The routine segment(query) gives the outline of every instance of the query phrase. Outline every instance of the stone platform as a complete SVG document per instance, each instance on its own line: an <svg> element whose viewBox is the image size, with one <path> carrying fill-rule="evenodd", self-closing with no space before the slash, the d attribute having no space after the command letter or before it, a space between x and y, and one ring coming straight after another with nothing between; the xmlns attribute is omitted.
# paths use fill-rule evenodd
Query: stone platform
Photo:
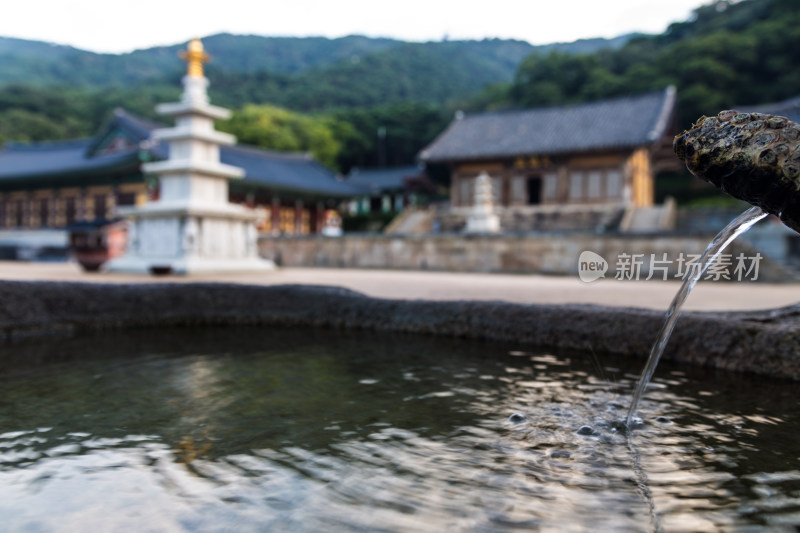
<svg viewBox="0 0 800 533"><path fill-rule="evenodd" d="M322 285L346 288L376 298L394 299L501 301L524 304L585 304L605 306L645 308L665 312L680 286L680 280L621 281L613 279L602 279L589 283L582 282L577 275L565 276L550 276L531 274L517 274L374 269L318 268L282 268L266 272L210 272L179 276L156 276L121 273L86 273L74 262L38 262L0 261L0 279L22 281L55 281L116 284L135 283L230 283L252 285ZM685 310L704 311L745 311L778 308L800 302L800 283L729 282L704 280L697 285L685 304Z"/></svg>

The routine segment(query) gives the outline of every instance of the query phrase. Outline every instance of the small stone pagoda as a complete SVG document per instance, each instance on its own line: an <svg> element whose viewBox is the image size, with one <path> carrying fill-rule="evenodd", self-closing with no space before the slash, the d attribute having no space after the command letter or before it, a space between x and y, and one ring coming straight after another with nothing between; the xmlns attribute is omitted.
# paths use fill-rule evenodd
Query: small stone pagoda
<svg viewBox="0 0 800 533"><path fill-rule="evenodd" d="M500 230L500 223L498 215L495 213L494 202L494 197L491 179L487 173L483 172L477 177L475 185L474 203L467 217L465 233L498 233Z"/></svg>
<svg viewBox="0 0 800 533"><path fill-rule="evenodd" d="M243 169L220 163L220 145L235 144L234 136L214 130L214 120L229 118L230 111L210 104L207 94L208 79L203 75L203 64L209 60L200 40L195 38L181 56L188 64L187 74L183 79L184 90L181 102L157 105L157 113L175 118L175 127L155 130L152 136L153 142L167 142L169 146L169 159L143 165L144 173L157 177L160 189L158 198L140 207L119 211L129 220L127 249L125 255L108 263L107 269L111 271L187 274L198 272L264 270L274 268L274 264L258 257L254 210L228 202L229 180L243 178Z"/></svg>

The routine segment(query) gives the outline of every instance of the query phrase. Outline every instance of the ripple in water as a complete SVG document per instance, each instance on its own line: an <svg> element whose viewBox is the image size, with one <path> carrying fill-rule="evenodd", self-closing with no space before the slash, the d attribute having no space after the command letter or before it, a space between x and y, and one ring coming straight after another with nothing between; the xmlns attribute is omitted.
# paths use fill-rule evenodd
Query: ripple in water
<svg viewBox="0 0 800 533"><path fill-rule="evenodd" d="M525 353L516 347L403 336L379 336L244 329L98 337L17 346L15 357L0 366L3 390L0 415L0 510L4 531L416 531L625 530L781 530L800 525L800 445L785 436L798 424L798 385L706 370L664 367L639 408L645 423L636 429L636 457L632 457L624 427L625 410L639 361L603 359L600 367L591 354Z"/></svg>

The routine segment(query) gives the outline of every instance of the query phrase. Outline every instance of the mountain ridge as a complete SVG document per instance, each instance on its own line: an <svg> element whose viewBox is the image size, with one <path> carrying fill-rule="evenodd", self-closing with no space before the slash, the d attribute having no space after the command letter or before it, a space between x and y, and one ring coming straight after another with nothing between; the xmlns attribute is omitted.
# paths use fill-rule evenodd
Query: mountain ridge
<svg viewBox="0 0 800 533"><path fill-rule="evenodd" d="M267 72L284 75L299 75L311 70L341 66L370 57L386 57L388 62L399 49L410 46L424 50L459 49L467 51L490 69L488 73L478 72L478 77L497 76L496 82L509 81L522 59L531 53L539 51L545 53L555 49L568 52L587 53L604 48L619 48L632 36L622 36L611 39L598 38L544 45L532 45L524 41L508 39L452 40L417 42L353 35L335 38L317 37L277 37L220 33L203 37L204 45L214 60L213 67L219 71L241 73ZM179 76L183 67L176 57L178 50L185 47L185 43L146 48L118 54L98 53L62 44L0 36L0 85L21 84L40 86L67 86L85 88L123 86Z"/></svg>

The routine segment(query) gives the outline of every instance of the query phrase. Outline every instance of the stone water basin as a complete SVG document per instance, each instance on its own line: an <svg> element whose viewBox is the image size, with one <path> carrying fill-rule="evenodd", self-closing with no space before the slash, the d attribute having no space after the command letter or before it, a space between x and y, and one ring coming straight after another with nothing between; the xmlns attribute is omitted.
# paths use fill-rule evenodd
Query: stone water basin
<svg viewBox="0 0 800 533"><path fill-rule="evenodd" d="M644 422L627 436L617 423L624 417L643 360L587 350L536 349L513 342L469 340L389 332L358 332L301 327L206 326L90 332L5 343L0 368L0 508L4 531L605 531L760 531L794 531L800 524L800 441L793 436L800 424L800 385L797 381L662 362L639 412Z"/></svg>

